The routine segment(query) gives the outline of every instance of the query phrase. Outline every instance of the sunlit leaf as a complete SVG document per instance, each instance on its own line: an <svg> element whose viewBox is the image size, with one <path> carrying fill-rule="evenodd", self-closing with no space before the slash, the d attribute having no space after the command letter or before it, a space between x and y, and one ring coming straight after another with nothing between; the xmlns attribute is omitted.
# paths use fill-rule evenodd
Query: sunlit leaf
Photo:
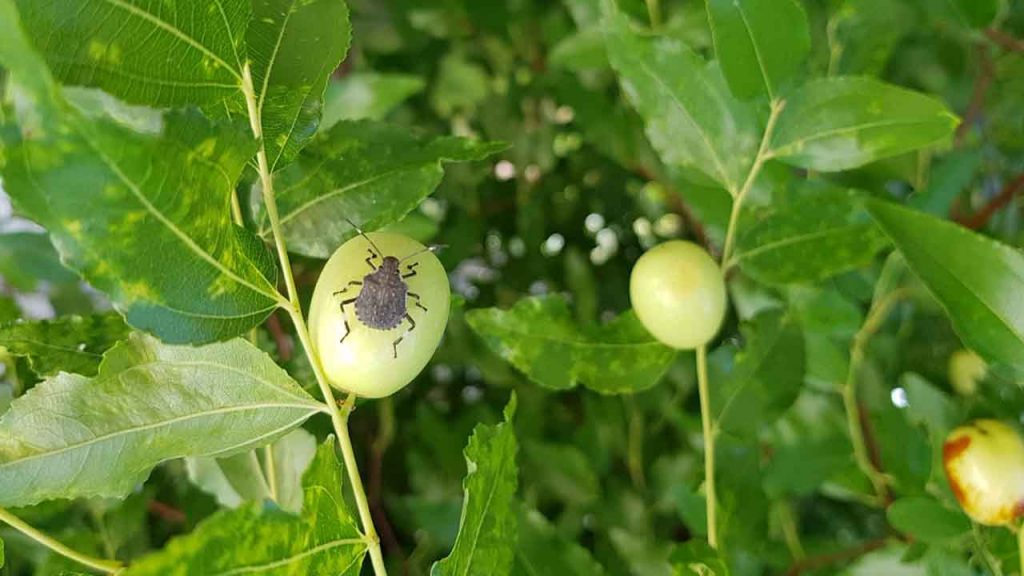
<svg viewBox="0 0 1024 576"><path fill-rule="evenodd" d="M95 378L63 373L42 382L14 401L0 424L0 506L24 506L48 499L94 496L123 497L161 461L186 456L223 456L263 444L295 427L322 408L266 355L242 339L197 348L165 345L148 336L136 334L107 353Z"/></svg>
<svg viewBox="0 0 1024 576"><path fill-rule="evenodd" d="M308 256L326 258L347 239L356 234L346 219L350 220L365 230L373 230L401 219L434 190L443 176L443 162L479 160L507 147L499 143L482 143L455 137L420 137L396 126L366 121L352 122L343 121L305 150L292 165L280 171L276 178L278 205L282 227L290 250ZM261 213L258 218L261 233L268 239L271 232L266 216Z"/></svg>
<svg viewBox="0 0 1024 576"><path fill-rule="evenodd" d="M468 470L463 486L465 495L457 540L450 555L432 565L431 576L505 574L511 569L517 538L517 511L514 498L518 482L518 469L516 463L517 443L512 422L516 409L516 398L514 393L504 411L504 421L496 425L477 425L464 452Z"/></svg>
<svg viewBox="0 0 1024 576"><path fill-rule="evenodd" d="M818 281L869 263L889 242L863 206L862 195L852 192L833 190L821 190L801 198L793 204L783 205L752 226L741 236L733 262L749 275L763 282L780 284Z"/></svg>
<svg viewBox="0 0 1024 576"><path fill-rule="evenodd" d="M648 138L666 164L688 166L703 172L730 191L736 192L747 174L760 138L760 129L752 111L733 98L716 64L705 62L679 40L671 37L645 37L633 32L627 18L615 9L613 0L604 0L605 17L604 26L608 56L619 77L623 90L645 121Z"/></svg>
<svg viewBox="0 0 1024 576"><path fill-rule="evenodd" d="M785 97L785 104L773 133L769 152L772 157L800 167L826 172L851 169L871 162L936 144L950 137L959 120L943 103L929 96L865 77L835 77L808 82Z"/></svg>
<svg viewBox="0 0 1024 576"><path fill-rule="evenodd" d="M43 55L55 75L62 83L97 87L129 102L160 106L210 103L239 92L242 81L241 71L245 56L245 32L251 13L250 0L174 0L155 2L148 0L16 0L25 30Z"/></svg>
<svg viewBox="0 0 1024 576"><path fill-rule="evenodd" d="M794 76L810 49L810 39L806 15L801 5L794 0L707 0L707 10L714 38L715 50L732 92L743 99L762 94L770 98L778 96L783 85Z"/></svg>
<svg viewBox="0 0 1024 576"><path fill-rule="evenodd" d="M942 304L965 345L988 359L1005 363L1019 370L1024 370L1024 301L1019 296L1024 288L1024 256L1016 249L970 231L956 224L881 201L872 201L867 205L872 215L904 256L908 265Z"/></svg>
<svg viewBox="0 0 1024 576"><path fill-rule="evenodd" d="M204 521L190 534L174 539L162 550L141 559L124 572L124 576L187 576L197 574L212 576L252 574L331 576L355 576L359 574L366 549L366 543L345 503L341 478L344 471L336 456L335 440L330 436L317 450L316 457L302 479L304 498L300 514L296 516L253 502L238 509L221 511Z"/></svg>
<svg viewBox="0 0 1024 576"><path fill-rule="evenodd" d="M255 98L270 171L290 160L313 136L319 124L323 103L323 97L330 75L343 59L349 47L351 32L348 9L344 0L254 0L252 4L253 16L245 36ZM249 113L242 101L241 115Z"/></svg>
<svg viewBox="0 0 1024 576"><path fill-rule="evenodd" d="M0 344L11 354L27 357L33 371L40 376L53 376L59 371L75 373L90 376L95 375L104 353L128 335L128 328L121 316L115 313L109 313L84 317L78 316L63 317L52 320L27 321L19 320L0 325Z"/></svg>
<svg viewBox="0 0 1024 576"><path fill-rule="evenodd" d="M656 384L675 357L675 351L656 341L630 312L605 325L597 327L583 327L576 324L565 300L559 297L522 298L514 307L506 311L494 308L473 310L466 313L467 322L492 349L538 384L556 390L570 389L581 383L592 390L609 394L631 392L645 389Z"/></svg>

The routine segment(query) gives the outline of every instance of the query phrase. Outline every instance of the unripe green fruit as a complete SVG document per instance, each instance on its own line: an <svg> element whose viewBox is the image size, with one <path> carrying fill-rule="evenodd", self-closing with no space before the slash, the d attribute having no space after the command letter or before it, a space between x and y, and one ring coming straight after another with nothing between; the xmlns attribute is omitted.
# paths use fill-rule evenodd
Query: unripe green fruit
<svg viewBox="0 0 1024 576"><path fill-rule="evenodd" d="M417 325L411 332L409 322L404 318L396 328L385 330L371 328L357 317L355 302L346 304L344 315L341 309L341 302L358 296L365 286L352 286L343 294L334 294L348 286L350 281L363 281L373 270L366 261L372 247L364 237L356 236L341 246L327 262L317 282L310 307L308 323L314 351L319 357L329 382L333 387L365 397L376 398L388 396L407 385L422 371L438 347L448 321L450 302L450 289L446 271L432 252L423 252L401 263L399 273L408 274L408 265L417 262L414 276L404 279L409 292L418 294L426 311L416 306L414 298L406 298L407 311ZM384 257L394 256L400 259L425 250L423 245L405 236L389 233L368 233ZM396 359L394 343L400 336L403 340L398 344ZM346 338L345 319L352 332ZM372 262L379 267L383 259L375 258Z"/></svg>
<svg viewBox="0 0 1024 576"><path fill-rule="evenodd" d="M1024 442L1015 429L996 420L983 419L955 429L947 437L943 447L943 464L950 485L963 510L976 522L988 525L1008 525L1024 513Z"/></svg>
<svg viewBox="0 0 1024 576"><path fill-rule="evenodd" d="M959 394L966 396L973 395L977 390L979 383L984 377L987 371L987 364L982 358L972 351L965 349L960 349L950 355L948 370L948 376L953 387Z"/></svg>
<svg viewBox="0 0 1024 576"><path fill-rule="evenodd" d="M710 341L718 331L724 318L726 309L726 291L723 277L718 266L706 251L693 243L682 241L671 241L656 246L642 255L632 270L630 281L630 299L634 310L643 325L656 339L676 349L693 349Z"/></svg>

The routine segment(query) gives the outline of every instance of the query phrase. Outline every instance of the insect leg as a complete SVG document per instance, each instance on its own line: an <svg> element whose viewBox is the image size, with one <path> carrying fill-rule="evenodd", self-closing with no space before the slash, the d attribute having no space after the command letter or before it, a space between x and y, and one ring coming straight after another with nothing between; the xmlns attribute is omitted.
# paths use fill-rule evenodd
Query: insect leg
<svg viewBox="0 0 1024 576"><path fill-rule="evenodd" d="M407 273L402 275L403 279L412 277L417 275L417 270L416 272L415 267L419 265L419 262L415 262L407 265Z"/></svg>
<svg viewBox="0 0 1024 576"><path fill-rule="evenodd" d="M419 308L425 312L428 311L426 307L422 305L420 295L412 292L407 292L407 297L415 299L415 305Z"/></svg>
<svg viewBox="0 0 1024 576"><path fill-rule="evenodd" d="M361 281L351 281L342 289L331 294L334 296L347 292L350 287L355 286L360 286L364 283Z"/></svg>
<svg viewBox="0 0 1024 576"><path fill-rule="evenodd" d="M397 347L400 342L404 339L404 336L412 332L415 328L416 324L412 317L407 313L404 318L409 322L410 326L403 335L397 338L393 343L394 354L394 358L397 359Z"/></svg>
<svg viewBox="0 0 1024 576"><path fill-rule="evenodd" d="M381 257L372 249L367 249L370 255L364 260L370 268L375 271L377 270L377 266L372 262L375 258Z"/></svg>
<svg viewBox="0 0 1024 576"><path fill-rule="evenodd" d="M345 329L345 333L340 340L339 343L343 343L346 338L350 335L351 331L347 316L345 314L345 306L354 303L358 298L352 298L344 300L340 303L340 308L343 315L343 321Z"/></svg>

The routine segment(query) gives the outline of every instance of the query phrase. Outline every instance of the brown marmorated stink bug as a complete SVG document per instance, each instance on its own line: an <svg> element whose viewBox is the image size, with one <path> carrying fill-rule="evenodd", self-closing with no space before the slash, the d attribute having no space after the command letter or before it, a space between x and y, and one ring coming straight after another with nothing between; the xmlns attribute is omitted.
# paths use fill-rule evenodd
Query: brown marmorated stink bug
<svg viewBox="0 0 1024 576"><path fill-rule="evenodd" d="M436 252L441 246L431 246L400 259L392 255L384 256L372 240L357 226L349 220L350 225L369 243L368 256L365 261L372 271L359 280L350 281L344 288L333 293L333 296L346 295L352 287L361 287L357 295L352 297L343 299L340 303L341 311L344 316L346 306L354 304L357 319L371 329L386 331L398 327L404 320L408 322L409 328L393 342L394 359L398 357L397 347L404 337L416 328L416 323L408 309L408 299L414 300L413 304L424 312L428 309L422 305L420 295L410 291L405 280L417 275L416 268L420 262L408 263L404 272L400 270L402 263L427 251ZM344 343L351 331L347 315L344 319L345 333L339 343ZM377 259L381 261L379 266L374 263Z"/></svg>

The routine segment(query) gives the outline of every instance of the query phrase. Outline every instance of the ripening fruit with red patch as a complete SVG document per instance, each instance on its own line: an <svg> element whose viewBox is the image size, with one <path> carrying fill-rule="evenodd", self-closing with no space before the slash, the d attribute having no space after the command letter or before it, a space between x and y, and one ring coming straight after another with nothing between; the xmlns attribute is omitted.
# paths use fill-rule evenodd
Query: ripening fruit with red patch
<svg viewBox="0 0 1024 576"><path fill-rule="evenodd" d="M726 291L723 276L717 264L704 249L692 243L683 241L669 241L654 247L641 256L633 268L630 279L630 300L636 315L647 330L662 343L677 349L693 349L705 344L713 338L721 326L726 310Z"/></svg>
<svg viewBox="0 0 1024 576"><path fill-rule="evenodd" d="M1008 525L1024 514L1024 442L1016 430L998 420L982 419L957 428L948 435L943 447L943 458L944 468L950 485L963 510L976 522L987 525Z"/></svg>

